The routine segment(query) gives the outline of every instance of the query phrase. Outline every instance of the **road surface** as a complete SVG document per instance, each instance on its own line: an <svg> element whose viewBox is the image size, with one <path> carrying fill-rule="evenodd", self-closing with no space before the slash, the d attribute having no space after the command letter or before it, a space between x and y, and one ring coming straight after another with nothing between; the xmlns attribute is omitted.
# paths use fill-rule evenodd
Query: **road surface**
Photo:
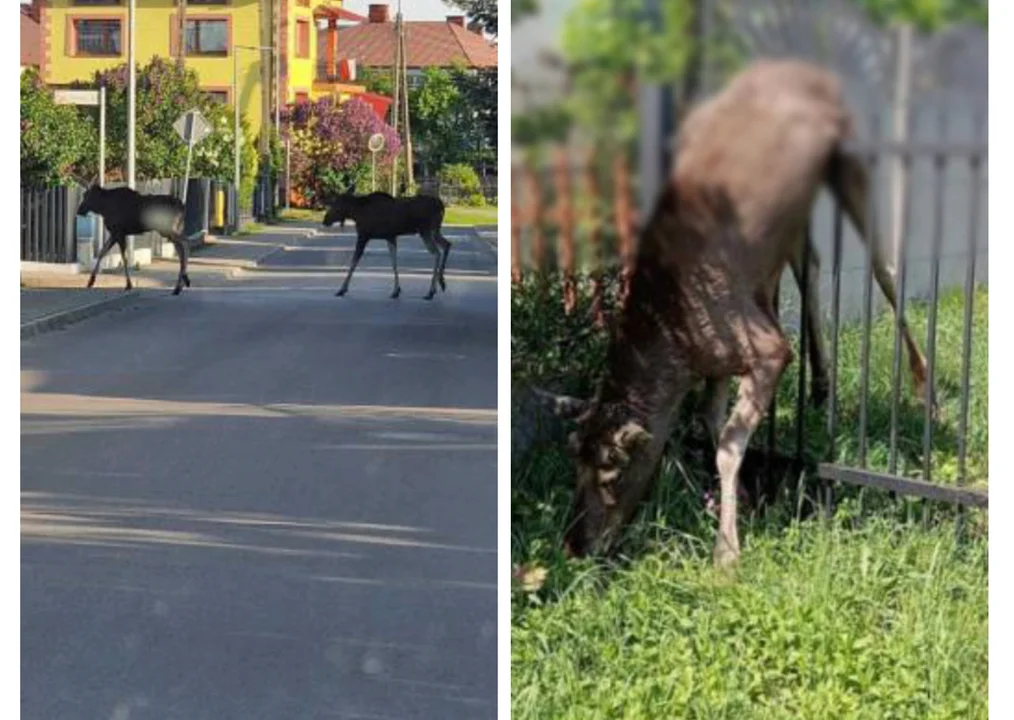
<svg viewBox="0 0 1014 720"><path fill-rule="evenodd" d="M24 719L496 718L496 257L477 241L457 238L447 270L448 291L425 303L428 278L408 275L432 267L428 258L408 251L400 257L403 297L389 301L390 271L356 273L347 298L333 297L341 278L311 269L341 266L332 253L298 263L305 272L254 271L173 297L165 290L144 290L136 303L22 343L21 693ZM348 255L351 237L316 239ZM421 242L407 240L402 249L421 249Z"/></svg>

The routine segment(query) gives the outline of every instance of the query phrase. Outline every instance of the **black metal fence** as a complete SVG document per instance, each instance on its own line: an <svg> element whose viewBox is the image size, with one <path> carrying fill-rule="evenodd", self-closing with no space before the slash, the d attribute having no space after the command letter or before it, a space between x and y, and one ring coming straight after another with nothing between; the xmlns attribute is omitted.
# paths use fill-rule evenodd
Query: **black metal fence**
<svg viewBox="0 0 1014 720"><path fill-rule="evenodd" d="M448 205L476 205L476 195L481 197L484 204L495 205L497 201L497 175L481 177L479 189L467 188L457 183L442 182L436 177L423 179L418 182L417 191L421 194L438 196Z"/></svg>
<svg viewBox="0 0 1014 720"><path fill-rule="evenodd" d="M85 189L75 185L50 188L21 188L21 260L48 263L73 263L78 261L78 243L91 241L97 246L101 245L101 238L79 236L79 227L76 213ZM189 179L185 211L184 234L193 246L201 242L205 233L231 234L238 228L238 214L236 210L236 195L231 184L201 178ZM182 178L138 181L136 190L143 194L169 194L182 198ZM147 233L135 237L135 248L149 248L156 253L164 241L157 233ZM121 182L107 184L110 188L126 185Z"/></svg>
<svg viewBox="0 0 1014 720"><path fill-rule="evenodd" d="M866 160L869 176L875 178L879 166L898 159L909 176L915 163L929 161L933 169L933 212L928 297L924 298L928 318L924 349L927 373L922 403L921 478L903 477L899 471L900 443L913 439L901 437L903 328L902 317L906 307L907 266L913 205L911 188L903 197L897 249L895 312L890 388L887 472L870 469L870 399L873 253L867 251L864 271L859 380L859 407L856 434L858 461L855 465L835 463L835 440L839 436L840 310L842 263L842 207L836 207L833 237L830 386L827 432L831 442L827 461L818 466L818 477L825 482L841 482L876 487L896 493L984 508L988 506L987 477L969 477L967 465L972 366L973 316L975 297L979 235L983 213L983 185L989 147L984 143L882 143L855 148ZM964 236L966 265L963 287L963 313L961 335L961 357L957 427L942 424L936 414L941 390L937 381L938 320L945 227L945 191L947 170L964 165L971 179L966 188L969 197ZM953 485L934 484L934 432L954 432L957 449L957 474ZM799 393L796 400L797 434L797 456L802 455L806 362L799 362ZM878 227L878 192L875 181L870 183L867 227ZM800 300L801 316L805 318L809 309L805 277ZM800 322L800 347L808 347L807 323ZM986 387L976 387L976 392L988 392Z"/></svg>
<svg viewBox="0 0 1014 720"><path fill-rule="evenodd" d="M48 263L73 263L77 261L77 244L75 236L75 214L80 201L80 190L76 187L30 188L22 187L20 193L21 223L21 260Z"/></svg>

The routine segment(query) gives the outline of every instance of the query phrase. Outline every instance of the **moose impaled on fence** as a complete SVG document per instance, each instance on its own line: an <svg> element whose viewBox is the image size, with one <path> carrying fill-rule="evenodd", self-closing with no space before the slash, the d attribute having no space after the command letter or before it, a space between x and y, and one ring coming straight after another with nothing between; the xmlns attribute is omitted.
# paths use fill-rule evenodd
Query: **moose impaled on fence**
<svg viewBox="0 0 1014 720"><path fill-rule="evenodd" d="M122 258L127 291L133 287L129 272L126 248L127 235L137 235L152 231L159 233L173 244L179 259L179 273L172 295L179 295L184 285L190 287L190 280L187 273L188 239L183 236L185 208L181 200L171 195L144 195L126 187L107 189L93 183L85 193L77 214L83 216L92 213L102 216L109 234L96 259L87 286L93 286L102 260L114 244L119 246Z"/></svg>
<svg viewBox="0 0 1014 720"><path fill-rule="evenodd" d="M347 275L336 296L345 296L352 276L370 239L386 239L389 249L394 277L394 289L390 298L397 298L401 293L397 265L397 236L419 233L426 248L435 257L430 287L425 299L430 300L435 295L437 282L445 292L444 272L451 244L442 234L441 230L445 209L444 203L438 197L425 195L397 198L383 192L374 192L364 196L344 193L331 198L322 225L329 227L338 221L343 228L346 220L351 218L356 224L357 241Z"/></svg>
<svg viewBox="0 0 1014 720"><path fill-rule="evenodd" d="M816 66L793 60L762 60L739 72L722 91L693 109L682 123L672 172L643 229L626 301L610 344L606 372L595 398L589 401L549 395L559 415L577 420L577 430L568 437L568 449L577 463L573 515L566 537L567 550L577 555L608 550L647 493L683 397L700 381L706 382L705 419L716 444L721 491L719 527L714 549L715 564L725 566L738 561L737 500L738 475L749 440L763 419L783 372L795 355L780 325L773 301L786 263L807 274L808 291L816 293L817 266L808 252L807 225L819 189L826 183L868 247L877 283L897 313L895 275L867 212L869 173L860 158L846 147L854 125L836 76ZM925 397L926 361L902 317L900 323L918 396ZM726 420L728 384L734 376L740 379L737 402ZM817 303L811 300L807 321L814 339L820 339Z"/></svg>

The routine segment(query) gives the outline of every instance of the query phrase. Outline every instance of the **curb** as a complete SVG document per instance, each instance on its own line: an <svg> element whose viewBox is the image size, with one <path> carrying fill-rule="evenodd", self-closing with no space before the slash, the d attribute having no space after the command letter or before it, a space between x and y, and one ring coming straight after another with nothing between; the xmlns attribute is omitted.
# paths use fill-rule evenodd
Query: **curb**
<svg viewBox="0 0 1014 720"><path fill-rule="evenodd" d="M138 298L141 294L136 290L131 290L118 297L111 298L71 309L54 313L21 325L21 339L23 340L54 330L58 329L116 308Z"/></svg>

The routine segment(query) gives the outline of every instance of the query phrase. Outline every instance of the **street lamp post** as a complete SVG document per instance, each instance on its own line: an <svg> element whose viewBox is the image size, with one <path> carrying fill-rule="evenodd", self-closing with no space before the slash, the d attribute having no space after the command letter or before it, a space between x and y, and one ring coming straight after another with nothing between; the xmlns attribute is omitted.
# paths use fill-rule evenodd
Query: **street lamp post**
<svg viewBox="0 0 1014 720"><path fill-rule="evenodd" d="M275 48L268 46L232 45L234 63L232 89L232 93L234 108L234 191L236 195L236 201L233 208L237 225L239 216L238 211L238 200L239 196L241 172L240 153L241 149L240 128L240 107L238 57L238 50L248 50L273 52L277 57L278 53Z"/></svg>
<svg viewBox="0 0 1014 720"><path fill-rule="evenodd" d="M136 189L136 86L135 30L136 0L128 0L128 9L127 37L128 47L127 147L127 184L129 188ZM128 238L127 258L123 258L123 263L132 265L134 261L134 238L131 234Z"/></svg>

